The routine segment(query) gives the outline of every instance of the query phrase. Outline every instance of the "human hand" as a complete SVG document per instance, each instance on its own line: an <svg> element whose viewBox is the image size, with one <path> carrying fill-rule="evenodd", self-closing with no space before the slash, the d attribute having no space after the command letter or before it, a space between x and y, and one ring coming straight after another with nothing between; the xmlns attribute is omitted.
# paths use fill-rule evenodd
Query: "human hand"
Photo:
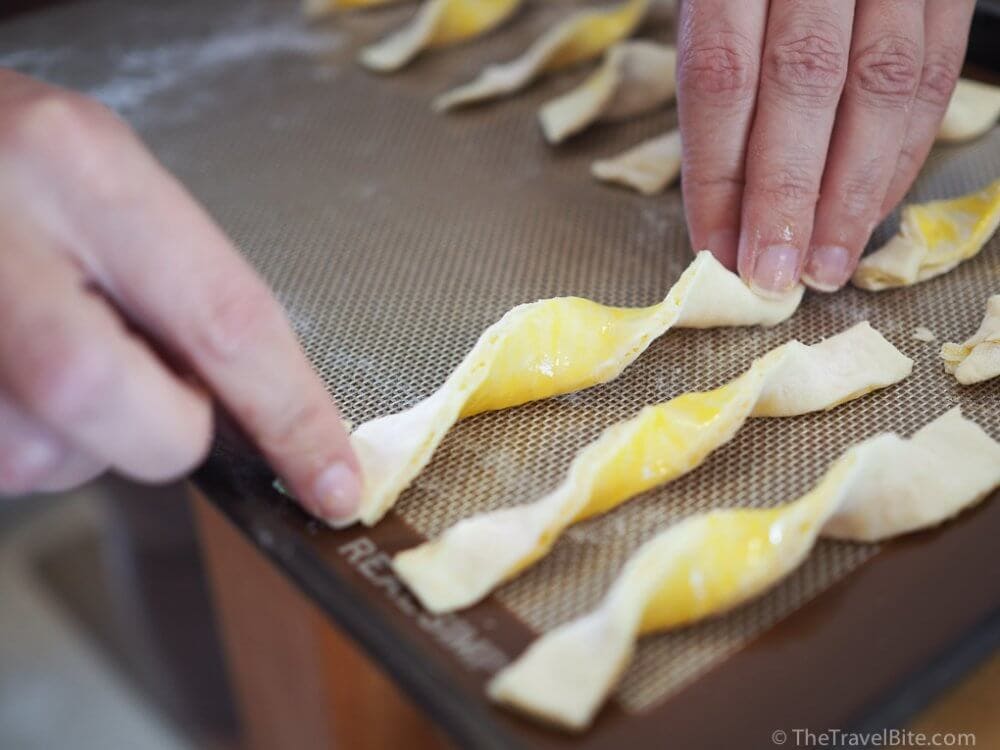
<svg viewBox="0 0 1000 750"><path fill-rule="evenodd" d="M813 289L832 292L848 282L874 226L903 198L930 150L963 61L975 0L751 0L682 0L678 38L678 98L683 150L683 193L693 248L708 249L761 293L780 293L802 280Z"/></svg>
<svg viewBox="0 0 1000 750"><path fill-rule="evenodd" d="M152 157L125 124L98 103L11 72L0 72L0 495L68 488L111 468L136 480L159 482L185 474L203 459L211 439L212 396L228 409L309 511L332 519L352 514L360 496L358 468L337 410L299 346L279 305L261 280L202 209Z"/></svg>

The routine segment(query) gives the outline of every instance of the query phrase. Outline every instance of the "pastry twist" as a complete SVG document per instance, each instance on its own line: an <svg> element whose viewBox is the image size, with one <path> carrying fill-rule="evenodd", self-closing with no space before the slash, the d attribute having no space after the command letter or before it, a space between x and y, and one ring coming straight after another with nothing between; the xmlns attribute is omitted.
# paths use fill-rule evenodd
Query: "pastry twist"
<svg viewBox="0 0 1000 750"><path fill-rule="evenodd" d="M488 66L476 79L441 95L434 101L434 109L442 111L511 94L526 87L541 74L569 67L597 57L613 44L631 35L643 21L653 0L626 0L619 5L610 9L580 11L570 16L541 36L520 56L506 63Z"/></svg>
<svg viewBox="0 0 1000 750"><path fill-rule="evenodd" d="M945 343L941 351L946 371L954 375L958 382L964 385L979 383L1000 375L1000 293L990 297L987 303L986 313L980 327L971 337L961 344Z"/></svg>
<svg viewBox="0 0 1000 750"><path fill-rule="evenodd" d="M593 612L550 631L530 646L519 659L496 675L487 689L492 698L542 720L575 730L586 727L628 664L638 637L721 614L761 594L802 564L820 536L859 541L874 541L934 526L982 500L1000 481L1000 445L955 408L924 427L908 440L886 433L859 443L834 463L813 490L794 502L768 509L725 509L697 515L673 525L641 546L628 562L602 602Z"/></svg>
<svg viewBox="0 0 1000 750"><path fill-rule="evenodd" d="M469 606L546 554L564 530L575 523L610 510L642 492L667 483L695 469L713 451L730 440L749 417L792 416L830 408L901 380L910 373L913 363L865 322L810 347L793 340L760 357L744 375L713 391L684 394L662 404L648 407L632 418L614 425L576 455L562 484L538 501L466 518L444 532L440 538L399 554L394 561L394 570L428 610L438 613Z"/></svg>
<svg viewBox="0 0 1000 750"><path fill-rule="evenodd" d="M660 303L646 308L614 308L576 297L554 298L516 307L483 333L473 348L437 391L407 410L363 423L351 436L351 444L361 464L364 481L362 501L356 519L368 525L376 523L429 460L448 429L460 418L570 392L614 379L657 338L672 327L705 328L725 326L774 325L788 318L796 309L802 296L802 287L777 300L758 298L736 275L726 270L708 251L701 251Z"/></svg>
<svg viewBox="0 0 1000 750"><path fill-rule="evenodd" d="M410 23L382 40L363 49L358 59L364 66L377 72L392 72L401 68L417 56L424 49L452 45L481 35L495 28L504 22L520 7L522 0L427 0Z"/></svg>

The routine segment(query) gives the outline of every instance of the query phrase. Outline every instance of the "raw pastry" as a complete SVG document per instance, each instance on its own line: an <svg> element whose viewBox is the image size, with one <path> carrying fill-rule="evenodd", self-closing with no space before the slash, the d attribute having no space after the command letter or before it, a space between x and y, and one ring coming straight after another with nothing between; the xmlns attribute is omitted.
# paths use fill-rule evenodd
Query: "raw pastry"
<svg viewBox="0 0 1000 750"><path fill-rule="evenodd" d="M929 328L922 326L916 326L911 335L913 339L928 343L936 340L936 335Z"/></svg>
<svg viewBox="0 0 1000 750"><path fill-rule="evenodd" d="M665 134L648 140L611 159L594 161L591 168L592 175L599 180L621 184L636 190L645 195L652 195L661 192L679 177L681 169L681 142L679 130L672 130Z"/></svg>
<svg viewBox="0 0 1000 750"><path fill-rule="evenodd" d="M343 10L350 10L392 4L401 0L303 0L302 5L303 14L311 18L317 18L330 13Z"/></svg>
<svg viewBox="0 0 1000 750"><path fill-rule="evenodd" d="M631 35L643 20L650 6L651 0L628 0L612 9L580 11L569 17L536 40L521 56L507 63L489 66L472 82L458 87L438 97L433 104L438 111L496 98L513 93L525 87L543 72L550 72L589 60L599 55L614 43Z"/></svg>
<svg viewBox="0 0 1000 750"><path fill-rule="evenodd" d="M558 143L598 121L613 121L625 119L651 111L672 101L676 92L676 52L674 47L646 41L628 41L618 43L607 52L602 66L576 88L544 105L538 114L546 139L551 143Z"/></svg>
<svg viewBox="0 0 1000 750"><path fill-rule="evenodd" d="M945 369L956 377L959 383L967 385L984 381L1000 375L1000 294L989 297L987 304L986 313L981 325L974 335L962 344L946 343L942 346L941 356L945 361Z"/></svg>
<svg viewBox="0 0 1000 750"><path fill-rule="evenodd" d="M521 4L522 0L428 0L418 11L411 23L377 43L363 49L359 57L361 63L370 69L380 72L391 72L399 69L412 60L422 49L447 46L476 37L493 29L508 19Z"/></svg>
<svg viewBox="0 0 1000 750"><path fill-rule="evenodd" d="M801 286L779 300L764 299L752 293L736 275L726 270L708 251L700 252L660 304L644 308L614 308L576 297L555 298L515 307L482 334L474 347L438 390L407 410L362 423L350 438L360 462L365 480L363 496L357 519L370 526L379 520L428 461L452 423L463 417L574 391L614 379L658 337L673 326L697 328L728 326L774 325L788 318L796 310L802 295Z"/></svg>
<svg viewBox="0 0 1000 750"><path fill-rule="evenodd" d="M757 360L744 375L721 387L704 393L689 393L644 409L631 419L613 425L575 457L562 484L538 501L466 518L444 532L440 538L399 554L394 561L394 570L428 610L438 613L469 606L546 554L564 530L572 524L613 509L638 494L667 483L697 468L712 451L729 441L749 417L792 416L830 408L905 378L913 364L866 322L810 347L793 340Z"/></svg>
<svg viewBox="0 0 1000 750"><path fill-rule="evenodd" d="M628 664L638 636L686 625L722 613L756 597L793 571L807 556L819 536L870 542L936 525L982 500L1000 481L1000 445L955 408L924 427L908 441L893 434L882 434L858 444L836 461L812 491L794 502L769 509L726 509L693 516L652 537L632 557L597 609L542 636L514 663L501 671L487 687L492 698L533 716L569 729L585 728Z"/></svg>
<svg viewBox="0 0 1000 750"><path fill-rule="evenodd" d="M911 205L903 209L899 232L883 247L862 259L852 279L856 286L873 291L914 284L945 273L978 253L994 233L1000 223L1000 178L981 190L958 198Z"/></svg>
<svg viewBox="0 0 1000 750"><path fill-rule="evenodd" d="M959 79L957 83L937 135L937 140L944 142L959 142L976 138L991 129L1000 114L1000 87L966 79Z"/></svg>

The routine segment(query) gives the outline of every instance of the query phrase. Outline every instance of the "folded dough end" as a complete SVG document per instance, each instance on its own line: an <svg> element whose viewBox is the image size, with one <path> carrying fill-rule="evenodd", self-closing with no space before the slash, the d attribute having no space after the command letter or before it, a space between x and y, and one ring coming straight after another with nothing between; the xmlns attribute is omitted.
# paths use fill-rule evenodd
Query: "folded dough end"
<svg viewBox="0 0 1000 750"><path fill-rule="evenodd" d="M556 629L533 643L516 662L500 671L488 685L488 694L495 701L517 709L549 724L569 730L582 730L588 726L607 692L616 681L630 658L632 649L632 633L620 631L602 609Z"/></svg>
<svg viewBox="0 0 1000 750"><path fill-rule="evenodd" d="M668 187L680 175L681 163L681 144L679 131L673 130L661 136L645 141L613 158L594 161L591 167L592 175L599 180L617 183L633 189L645 195L657 194Z"/></svg>
<svg viewBox="0 0 1000 750"><path fill-rule="evenodd" d="M623 41L609 49L601 66L579 86L545 104L539 112L539 117L546 139L551 143L556 144L596 122L618 120L646 113L672 100L675 93L675 68L676 54L673 47L645 41Z"/></svg>
<svg viewBox="0 0 1000 750"><path fill-rule="evenodd" d="M774 326L790 318L798 308L805 289L801 284L781 297L767 298L757 295L734 273L725 268L709 250L697 252L695 259L672 290L669 299L673 299L680 308L676 327L698 329L735 326Z"/></svg>
<svg viewBox="0 0 1000 750"><path fill-rule="evenodd" d="M938 525L979 502L1000 484L1000 445L975 423L962 416L960 409L955 407L922 428L907 440L891 434L882 435L861 444L856 450L866 453L867 460L862 472L855 480L848 495L823 529L823 536L859 541L872 542Z"/></svg>
<svg viewBox="0 0 1000 750"><path fill-rule="evenodd" d="M982 135L992 128L1000 115L1000 87L967 79L958 79L937 135L937 140L943 142L960 142L972 139Z"/></svg>
<svg viewBox="0 0 1000 750"><path fill-rule="evenodd" d="M831 408L902 380L912 372L913 362L864 321L841 333L810 346L789 341L786 354L777 371L768 381L753 413L757 417L792 416Z"/></svg>
<svg viewBox="0 0 1000 750"><path fill-rule="evenodd" d="M980 190L952 199L909 205L903 209L899 232L883 247L862 258L851 280L855 286L873 291L908 285L927 280L944 273L978 254L996 230L1000 220L1000 178Z"/></svg>
<svg viewBox="0 0 1000 750"><path fill-rule="evenodd" d="M395 572L428 611L438 614L468 607L481 600L496 586L537 556L536 551L541 543L538 532L545 526L534 506L518 506L463 519L437 539L397 554L393 562Z"/></svg>
<svg viewBox="0 0 1000 750"><path fill-rule="evenodd" d="M987 303L987 309L982 323L977 331L962 344L946 343L942 346L941 355L946 371L954 375L960 384L969 385L985 381L1000 375L1000 294L991 296Z"/></svg>

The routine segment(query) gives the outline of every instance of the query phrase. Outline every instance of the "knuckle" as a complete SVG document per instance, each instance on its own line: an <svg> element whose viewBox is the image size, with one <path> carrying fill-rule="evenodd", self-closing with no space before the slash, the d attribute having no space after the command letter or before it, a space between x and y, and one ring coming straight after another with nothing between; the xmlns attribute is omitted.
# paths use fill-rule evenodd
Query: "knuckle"
<svg viewBox="0 0 1000 750"><path fill-rule="evenodd" d="M73 337L65 327L57 323L44 327L44 335L25 335L21 344L22 358L21 376L16 386L18 394L31 412L42 415L52 422L74 424L78 423L97 411L112 398L120 384L120 371L109 352L100 347Z"/></svg>
<svg viewBox="0 0 1000 750"><path fill-rule="evenodd" d="M758 64L755 55L751 53L752 45L744 37L731 33L721 33L703 44L687 48L679 63L679 75L682 87L696 97L703 98L726 96L741 99L751 96L755 91L758 72Z"/></svg>
<svg viewBox="0 0 1000 750"><path fill-rule="evenodd" d="M70 139L75 140L81 137L95 139L112 127L117 120L105 107L96 101L75 93L63 90L47 88L13 104L10 110L2 119L4 125L3 135L14 143L50 147Z"/></svg>
<svg viewBox="0 0 1000 750"><path fill-rule="evenodd" d="M887 35L880 38L859 52L853 62L853 83L856 90L862 97L882 106L903 106L909 103L915 94L921 77L921 54L919 45L905 37L897 35Z"/></svg>
<svg viewBox="0 0 1000 750"><path fill-rule="evenodd" d="M917 98L936 107L944 108L948 105L956 82L958 78L963 60L960 50L951 47L928 53L924 63L920 82L917 92Z"/></svg>
<svg viewBox="0 0 1000 750"><path fill-rule="evenodd" d="M877 170L874 164L869 164L844 177L839 187L837 198L839 213L846 219L854 221L868 219L880 209L882 202L882 193L876 191L883 183L878 178Z"/></svg>
<svg viewBox="0 0 1000 750"><path fill-rule="evenodd" d="M793 98L826 102L834 101L839 95L846 77L847 59L844 47L837 39L836 34L823 31L821 24L816 30L791 32L780 39L768 50L761 75L778 91Z"/></svg>
<svg viewBox="0 0 1000 750"><path fill-rule="evenodd" d="M267 288L260 281L233 278L222 280L211 288L199 317L196 327L200 348L209 357L222 362L236 360L251 348L263 330L272 325L276 317L276 303Z"/></svg>
<svg viewBox="0 0 1000 750"><path fill-rule="evenodd" d="M8 112L0 116L0 153L26 159L37 168L59 170L61 174L75 175L84 180L90 194L97 198L111 201L119 199L130 186L124 185L119 170L107 168L108 164L114 164L121 152L116 146L129 131L126 125L109 109L95 100L69 91L46 88L13 104Z"/></svg>
<svg viewBox="0 0 1000 750"><path fill-rule="evenodd" d="M769 170L755 180L754 190L765 197L768 201L795 208L801 208L815 204L818 198L818 186L816 177L803 167L787 164L781 168Z"/></svg>

